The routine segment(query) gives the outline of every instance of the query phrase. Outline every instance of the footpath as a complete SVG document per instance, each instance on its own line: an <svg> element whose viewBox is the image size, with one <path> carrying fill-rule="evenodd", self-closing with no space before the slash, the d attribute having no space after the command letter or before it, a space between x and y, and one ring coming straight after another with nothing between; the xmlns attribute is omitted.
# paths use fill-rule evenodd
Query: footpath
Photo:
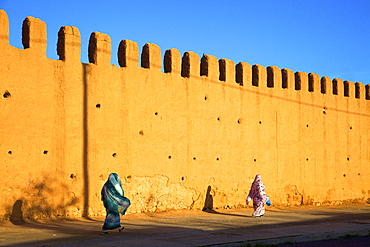
<svg viewBox="0 0 370 247"><path fill-rule="evenodd" d="M73 219L39 220L20 222L0 222L0 246L148 246L238 246L273 245L281 243L288 243L335 239L345 236L368 236L370 232L370 204L362 203L336 206L268 207L264 217L256 218L250 217L253 211L252 207L237 209L222 209L209 212L181 210L158 213L145 213L129 214L121 217L121 224L126 227L121 233L117 230L112 231L107 235L100 235L100 230L105 217Z"/></svg>

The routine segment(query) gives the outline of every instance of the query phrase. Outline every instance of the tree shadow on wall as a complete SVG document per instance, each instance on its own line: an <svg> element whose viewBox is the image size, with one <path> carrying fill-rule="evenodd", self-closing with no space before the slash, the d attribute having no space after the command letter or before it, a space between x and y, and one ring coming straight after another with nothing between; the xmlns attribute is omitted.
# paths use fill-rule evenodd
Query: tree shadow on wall
<svg viewBox="0 0 370 247"><path fill-rule="evenodd" d="M22 189L23 196L17 199L12 206L9 205L6 209L10 222L16 225L23 224L26 219L32 220L39 219L45 219L55 217L68 217L68 208L75 205L78 203L78 199L71 193L67 185L63 183L58 183L46 176L43 181L37 182L32 181L30 186Z"/></svg>

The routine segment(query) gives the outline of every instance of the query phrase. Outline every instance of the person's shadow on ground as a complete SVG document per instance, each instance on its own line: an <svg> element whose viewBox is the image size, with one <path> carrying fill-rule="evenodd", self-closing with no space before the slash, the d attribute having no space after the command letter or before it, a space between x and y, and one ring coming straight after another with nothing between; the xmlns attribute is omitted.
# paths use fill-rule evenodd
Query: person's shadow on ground
<svg viewBox="0 0 370 247"><path fill-rule="evenodd" d="M211 186L208 186L205 198L204 206L202 210L203 211L209 213L224 215L232 216L245 217L252 217L250 216L245 215L231 214L221 213L214 210L213 205L213 201L212 190Z"/></svg>

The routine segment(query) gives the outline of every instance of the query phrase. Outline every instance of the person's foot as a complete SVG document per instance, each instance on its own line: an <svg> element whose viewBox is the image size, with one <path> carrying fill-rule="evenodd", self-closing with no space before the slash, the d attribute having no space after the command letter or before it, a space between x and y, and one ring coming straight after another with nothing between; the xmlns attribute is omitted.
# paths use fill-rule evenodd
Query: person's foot
<svg viewBox="0 0 370 247"><path fill-rule="evenodd" d="M119 229L119 233L120 232L126 227L120 227Z"/></svg>
<svg viewBox="0 0 370 247"><path fill-rule="evenodd" d="M101 231L101 233L99 234L103 235L107 235L109 233L106 231Z"/></svg>
<svg viewBox="0 0 370 247"><path fill-rule="evenodd" d="M259 217L263 217L265 215L253 215L251 216L255 218Z"/></svg>

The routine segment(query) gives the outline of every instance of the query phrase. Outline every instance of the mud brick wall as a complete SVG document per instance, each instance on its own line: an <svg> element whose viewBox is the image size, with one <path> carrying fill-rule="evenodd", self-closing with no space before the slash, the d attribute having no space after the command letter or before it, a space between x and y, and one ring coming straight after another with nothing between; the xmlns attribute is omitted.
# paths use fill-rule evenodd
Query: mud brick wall
<svg viewBox="0 0 370 247"><path fill-rule="evenodd" d="M59 60L48 59L46 55L46 24L37 18L27 17L23 23L22 36L23 50L9 44L9 24L6 12L0 9L0 167L3 174L0 184L0 215L2 219L21 217L39 218L65 216L71 217L105 215L105 210L100 198L100 191L110 172L116 172L122 177L125 194L133 203L128 212L160 211L185 208L202 209L208 196L215 208L242 207L255 174L261 174L273 204L280 205L320 204L367 199L370 195L370 100L369 85L303 72L295 72L273 66L267 67L217 58L210 55L201 56L191 51L182 54L174 48L163 52L156 44L145 44L140 50L136 42L123 39L117 49L118 66L111 64L112 50L110 36L95 32L91 34L88 48L89 63L81 63L81 38L78 28L69 26L61 27L58 35L57 52Z"/></svg>

